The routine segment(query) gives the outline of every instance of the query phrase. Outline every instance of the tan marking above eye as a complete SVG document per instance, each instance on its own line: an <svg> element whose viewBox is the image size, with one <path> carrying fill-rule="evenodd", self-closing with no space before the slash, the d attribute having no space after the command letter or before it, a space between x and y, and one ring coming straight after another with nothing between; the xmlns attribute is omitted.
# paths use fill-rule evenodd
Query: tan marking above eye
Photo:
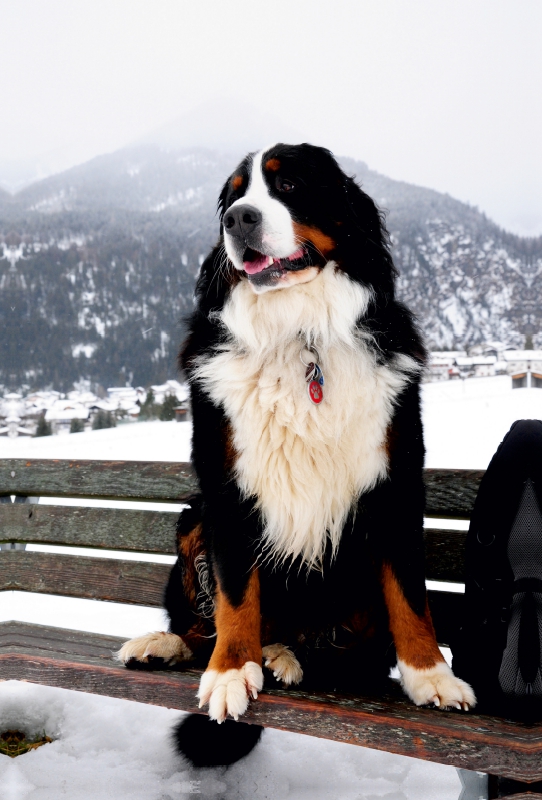
<svg viewBox="0 0 542 800"><path fill-rule="evenodd" d="M293 222L294 235L299 243L306 242L311 242L317 249L321 253L326 256L336 247L336 243L333 239L318 228Z"/></svg>
<svg viewBox="0 0 542 800"><path fill-rule="evenodd" d="M280 160L276 158L270 158L265 164L265 169L269 171L276 172L280 169L281 163L280 165Z"/></svg>
<svg viewBox="0 0 542 800"><path fill-rule="evenodd" d="M232 180L232 188L235 190L239 189L243 183L243 176L241 175L235 175Z"/></svg>

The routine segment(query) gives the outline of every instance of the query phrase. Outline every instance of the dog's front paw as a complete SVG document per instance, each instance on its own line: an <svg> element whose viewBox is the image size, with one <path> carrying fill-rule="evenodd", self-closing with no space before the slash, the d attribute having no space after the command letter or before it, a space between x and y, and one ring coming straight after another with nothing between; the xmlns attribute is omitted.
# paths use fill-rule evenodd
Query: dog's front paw
<svg viewBox="0 0 542 800"><path fill-rule="evenodd" d="M467 711L476 705L476 697L471 687L464 681L456 677L444 661L429 669L416 669L399 660L398 665L401 675L401 683L405 692L416 705L422 705L433 704L443 709L454 708Z"/></svg>
<svg viewBox="0 0 542 800"><path fill-rule="evenodd" d="M263 686L263 674L261 666L254 662L250 661L245 663L241 669L230 669L222 672L212 669L206 671L201 678L198 694L200 708L209 703L209 717L219 723L223 722L228 714L236 720L246 711L250 698L256 699Z"/></svg>
<svg viewBox="0 0 542 800"><path fill-rule="evenodd" d="M295 655L289 648L282 644L279 643L263 647L264 666L270 669L277 680L282 682L284 686L300 683L303 677L303 671L300 664Z"/></svg>
<svg viewBox="0 0 542 800"><path fill-rule="evenodd" d="M149 659L160 658L167 664L172 665L178 662L193 659L193 654L181 637L175 634L163 632L154 632L127 641L116 654L116 658L124 664L134 661L142 663L149 663Z"/></svg>

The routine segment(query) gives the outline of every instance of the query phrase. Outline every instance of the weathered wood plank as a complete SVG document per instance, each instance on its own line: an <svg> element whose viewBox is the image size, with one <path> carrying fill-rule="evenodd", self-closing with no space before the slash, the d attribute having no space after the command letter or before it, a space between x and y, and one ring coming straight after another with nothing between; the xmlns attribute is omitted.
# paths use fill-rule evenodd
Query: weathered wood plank
<svg viewBox="0 0 542 800"><path fill-rule="evenodd" d="M81 506L50 506L21 503L1 503L0 508L0 542L30 542L46 544L76 545L80 547L93 547L154 553L175 554L175 524L178 513L166 511L134 511L126 509L94 508L85 508ZM464 582L464 571L466 531L428 529L425 533L426 559L426 577L432 580Z"/></svg>
<svg viewBox="0 0 542 800"><path fill-rule="evenodd" d="M167 565L134 561L85 557L13 550L2 550L0 554L0 590L14 590L36 592L161 607L165 587L171 567Z"/></svg>
<svg viewBox="0 0 542 800"><path fill-rule="evenodd" d="M51 496L164 501L174 502L184 500L198 489L197 483L192 466L187 463L171 462L64 460L46 460L2 459L0 463L0 494L17 494L23 496Z"/></svg>
<svg viewBox="0 0 542 800"><path fill-rule="evenodd" d="M442 712L435 709L417 708L403 698L397 687L391 687L388 695L376 698L344 696L335 694L274 689L273 679L266 673L266 688L257 701L250 704L245 721L442 763L468 769L494 773L518 780L540 780L542 776L542 725L528 728L520 723L468 713ZM156 671L148 672L126 670L113 660L111 652L119 647L120 641L95 642L93 634L46 629L33 637L27 626L20 636L12 630L13 645L11 651L0 644L0 672L5 679L12 678L197 712L196 692L201 672L192 669L181 672ZM74 650L95 649L92 656L79 652L72 655L35 646L40 641L63 636L72 640Z"/></svg>
<svg viewBox="0 0 542 800"><path fill-rule="evenodd" d="M465 550L467 531L426 528L424 533L425 537L426 557L426 575L427 579L463 583L465 579Z"/></svg>
<svg viewBox="0 0 542 800"><path fill-rule="evenodd" d="M533 783L526 783L513 780L497 775L488 775L488 800L542 800L542 783L538 781Z"/></svg>
<svg viewBox="0 0 542 800"><path fill-rule="evenodd" d="M22 652L30 649L55 653L57 657L62 655L90 657L111 661L112 654L118 651L126 639L107 635L13 621L0 623L0 653L13 652L16 647Z"/></svg>
<svg viewBox="0 0 542 800"><path fill-rule="evenodd" d="M507 795L503 797L502 795L496 795L494 796L501 799L499 800L542 800L542 794L538 792L534 793L529 791L518 793L520 794L515 793L512 795ZM526 784L527 788L530 784Z"/></svg>
<svg viewBox="0 0 542 800"><path fill-rule="evenodd" d="M108 549L167 554L175 554L175 530L177 512L141 511L27 504L0 504L0 541L69 545ZM464 582L464 555L466 531L426 529L426 577L433 580Z"/></svg>
<svg viewBox="0 0 542 800"><path fill-rule="evenodd" d="M176 512L145 511L28 504L6 504L0 504L0 541L46 543L159 553L175 554L175 532ZM426 572L429 579L461 582L465 579L463 565L466 532L436 529L426 529Z"/></svg>
<svg viewBox="0 0 542 800"><path fill-rule="evenodd" d="M0 541L41 543L71 545L119 550L174 554L176 550L175 541L175 524L178 516L177 512L162 511L149 511L28 504L1 503L0 508Z"/></svg>
<svg viewBox="0 0 542 800"><path fill-rule="evenodd" d="M193 467L189 463L175 462L89 461L0 459L0 494L18 494L22 496L61 496L170 501L183 500L198 489ZM484 471L477 470L453 470L427 469L424 474L427 491L427 514L437 516L468 518Z"/></svg>
<svg viewBox="0 0 542 800"><path fill-rule="evenodd" d="M175 554L175 532L176 512L145 511L28 504L7 504L0 504L0 541L26 542L71 545L132 551ZM466 531L427 529L425 533L426 543L426 574L429 579L460 582L464 581L464 554Z"/></svg>
<svg viewBox="0 0 542 800"><path fill-rule="evenodd" d="M474 503L484 471L478 470L430 469L425 469L424 474L424 480L426 487L426 515L454 518L469 518L471 514Z"/></svg>

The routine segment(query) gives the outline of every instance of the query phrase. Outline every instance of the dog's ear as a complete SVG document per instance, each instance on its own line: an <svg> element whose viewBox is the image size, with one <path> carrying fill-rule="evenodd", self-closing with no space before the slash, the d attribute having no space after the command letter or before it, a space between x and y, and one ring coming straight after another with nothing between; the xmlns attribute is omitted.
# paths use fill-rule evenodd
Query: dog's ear
<svg viewBox="0 0 542 800"><path fill-rule="evenodd" d="M340 205L343 209L341 229L341 266L354 277L385 293L391 299L394 295L394 284L396 273L390 251L390 238L386 227L384 214L378 208L372 198L363 191L353 178L343 174L340 189L341 198Z"/></svg>

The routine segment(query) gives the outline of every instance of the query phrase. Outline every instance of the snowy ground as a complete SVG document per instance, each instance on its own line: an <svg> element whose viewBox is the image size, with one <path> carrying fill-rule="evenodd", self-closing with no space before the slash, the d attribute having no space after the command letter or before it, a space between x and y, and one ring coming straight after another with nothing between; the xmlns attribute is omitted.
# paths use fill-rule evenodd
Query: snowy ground
<svg viewBox="0 0 542 800"><path fill-rule="evenodd" d="M6 728L24 728L29 734L47 732L55 741L14 760L0 755L0 796L5 800L57 800L64 797L70 800L168 800L197 794L219 800L375 800L457 800L461 784L455 770L348 745L267 729L261 743L248 758L228 770L220 769L200 771L188 770L173 753L168 738L171 727L183 715L178 712L131 702L15 682L0 684L0 719Z"/></svg>
<svg viewBox="0 0 542 800"><path fill-rule="evenodd" d="M55 436L38 438L26 437L0 440L1 458L57 458L141 460L160 461L178 461L189 460L190 448L191 424L186 423L151 421L153 422L132 422L121 424L116 428L73 434L67 433Z"/></svg>
<svg viewBox="0 0 542 800"><path fill-rule="evenodd" d="M214 770L201 775L187 769L172 752L168 739L171 724L182 716L179 712L129 702L10 681L0 685L0 728L22 728L29 734L46 731L56 741L15 760L0 755L0 796L10 800L52 800L58 798L106 800L164 800L196 794L230 800L269 798L364 800L458 800L461 789L455 769L285 732L267 730L260 746L245 760L228 771ZM511 390L509 377L427 384L422 392L428 466L484 468L514 419L542 417L542 390ZM153 422L124 425L116 429L38 439L0 440L1 457L82 458L183 461L189 458L190 424ZM14 619L114 634L128 637L163 627L162 612L117 604L3 592L0 596L0 619Z"/></svg>
<svg viewBox="0 0 542 800"><path fill-rule="evenodd" d="M514 421L518 419L542 418L542 389L511 389L511 380L507 375L498 377L447 381L425 384L423 388L423 414L427 454L425 466L447 468L474 468L485 469L498 445Z"/></svg>
<svg viewBox="0 0 542 800"><path fill-rule="evenodd" d="M428 467L485 468L493 452L514 420L521 418L540 418L542 414L542 389L512 389L509 376L500 377L445 381L423 385L423 409ZM191 423L157 422L127 423L112 429L39 438L0 439L0 455L5 458L67 458L184 461L189 459Z"/></svg>

